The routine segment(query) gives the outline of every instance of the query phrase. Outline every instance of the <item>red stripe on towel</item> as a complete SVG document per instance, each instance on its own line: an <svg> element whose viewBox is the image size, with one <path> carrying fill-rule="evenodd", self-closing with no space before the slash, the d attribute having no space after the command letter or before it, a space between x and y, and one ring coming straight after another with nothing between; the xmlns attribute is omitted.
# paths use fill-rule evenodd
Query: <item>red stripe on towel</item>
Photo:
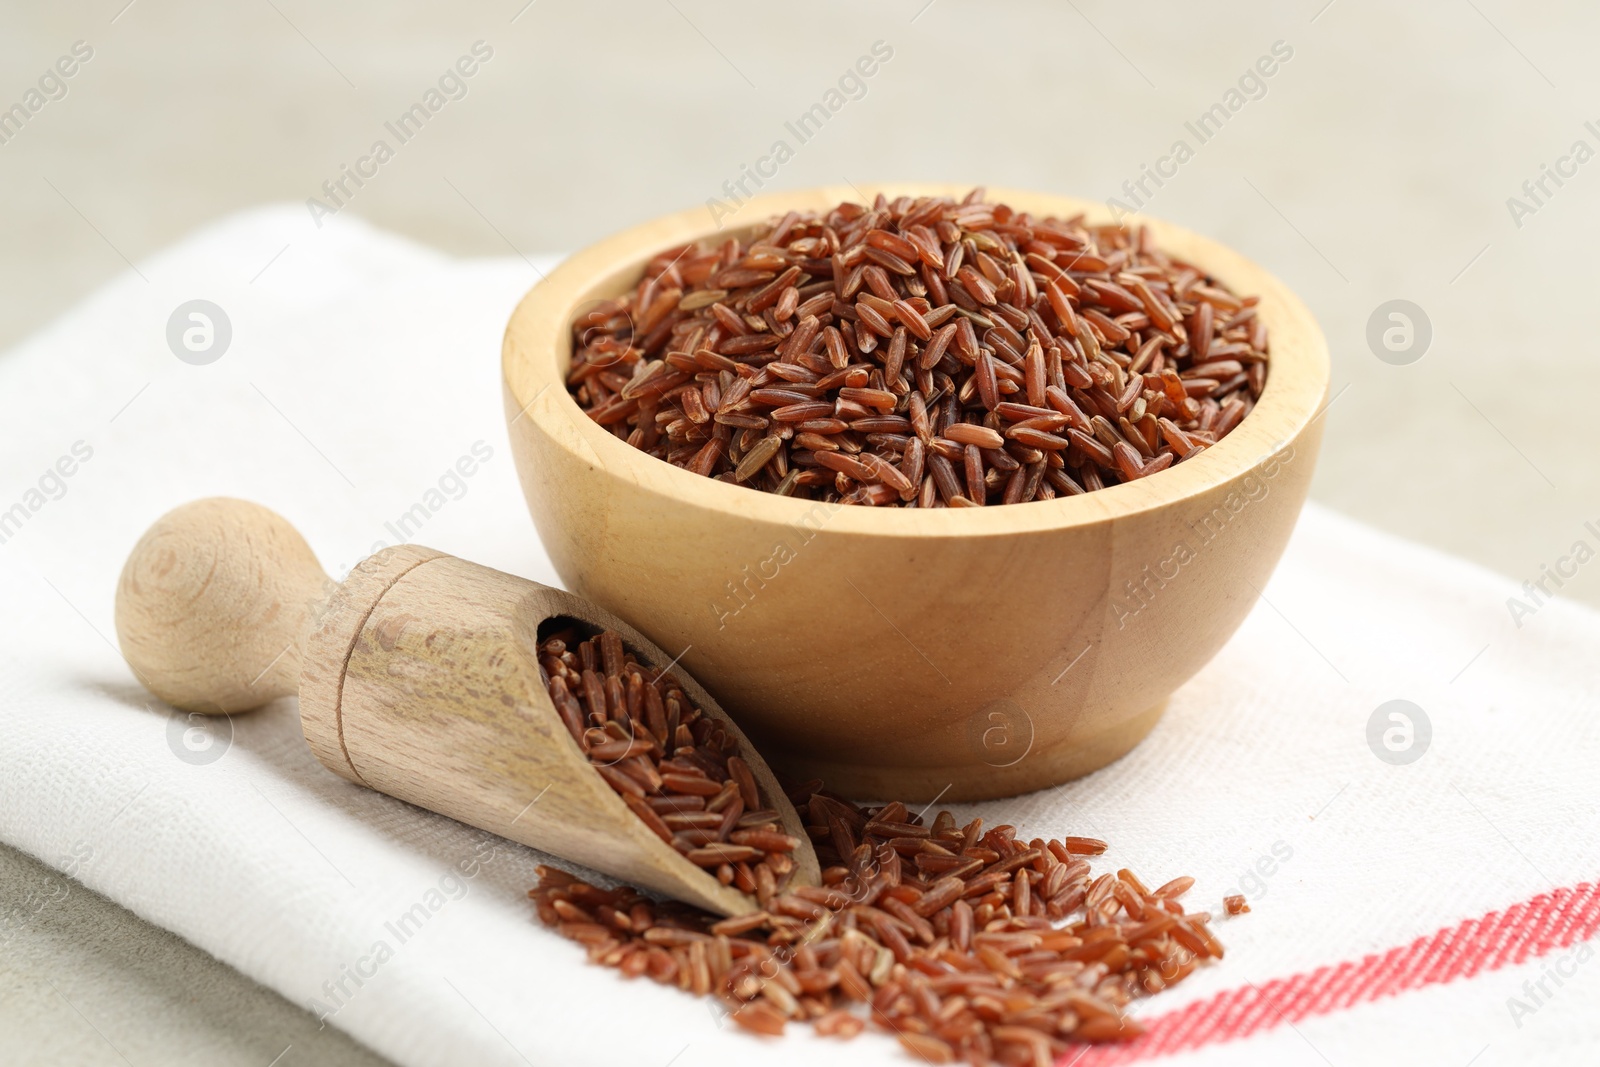
<svg viewBox="0 0 1600 1067"><path fill-rule="evenodd" d="M1086 1047L1068 1054L1060 1063L1074 1067L1109 1067L1197 1049L1203 1046L1241 1039L1313 1016L1326 1014L1430 985L1442 984L1520 963L1594 937L1600 930L1600 885L1585 883L1543 894L1505 909L1463 921L1384 952L1220 993L1182 1009L1145 1021L1146 1033L1130 1043Z"/></svg>

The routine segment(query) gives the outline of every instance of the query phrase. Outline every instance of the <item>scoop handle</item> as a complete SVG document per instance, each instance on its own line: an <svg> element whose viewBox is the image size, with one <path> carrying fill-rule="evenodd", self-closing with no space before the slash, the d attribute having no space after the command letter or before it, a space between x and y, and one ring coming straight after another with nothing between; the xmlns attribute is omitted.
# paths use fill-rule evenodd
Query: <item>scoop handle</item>
<svg viewBox="0 0 1600 1067"><path fill-rule="evenodd" d="M305 636L335 586L322 569L305 539L280 514L248 501L221 497L197 500L170 511L155 522L136 543L122 571L116 595L115 624L123 656L143 685L176 708L210 714L225 714L252 709L297 691Z"/></svg>

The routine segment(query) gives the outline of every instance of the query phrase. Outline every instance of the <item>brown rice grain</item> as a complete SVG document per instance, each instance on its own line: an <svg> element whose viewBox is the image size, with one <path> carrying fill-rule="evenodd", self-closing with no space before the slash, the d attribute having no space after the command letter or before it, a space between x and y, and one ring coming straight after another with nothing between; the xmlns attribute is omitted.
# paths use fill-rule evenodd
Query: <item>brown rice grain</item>
<svg viewBox="0 0 1600 1067"><path fill-rule="evenodd" d="M1156 248L1148 230L1035 217L1002 204L902 197L815 213L791 212L748 239L675 248L653 258L633 290L576 318L568 390L593 419L629 444L692 472L783 495L877 506L973 506L1067 497L1152 475L1191 458L1238 426L1264 392L1269 362L1268 338L1257 298L1231 295L1218 280ZM1035 463L1040 452L1064 453L1074 475L1052 468L1020 479L1003 446L985 437L986 465L964 470L966 485L952 489L936 465L905 465L906 437L914 435L929 449L940 435L1000 429L983 416L1021 402L1058 411L1067 420L1006 434L1021 466ZM807 465L819 450L865 457L863 467L823 475ZM909 486L890 476L862 477L877 459L896 467ZM1090 418L1112 420L1117 436L1096 433Z"/></svg>

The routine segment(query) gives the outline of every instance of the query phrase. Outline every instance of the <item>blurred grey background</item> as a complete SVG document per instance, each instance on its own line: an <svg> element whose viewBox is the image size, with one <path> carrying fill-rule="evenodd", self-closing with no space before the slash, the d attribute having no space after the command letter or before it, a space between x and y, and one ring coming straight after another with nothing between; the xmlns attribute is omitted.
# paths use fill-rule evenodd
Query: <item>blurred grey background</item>
<svg viewBox="0 0 1600 1067"><path fill-rule="evenodd" d="M1104 0L991 4L952 0L754 5L694 0L459 0L453 3L281 0L63 0L0 8L0 138L0 348L59 316L92 289L205 222L261 201L305 202L356 160L477 41L492 52L454 98L348 199L349 212L464 257L569 250L656 214L704 203L783 138L796 150L766 188L905 179L1030 187L1128 203L1230 243L1288 281L1319 316L1333 348L1335 394L1313 497L1359 519L1472 559L1518 581L1537 580L1600 522L1600 464L1595 463L1592 235L1600 218L1600 77L1592 61L1600 15L1590 4L1441 0L1391 6L1366 0L1120 5ZM375 1058L272 994L26 858L0 851L0 904L65 891L53 922L32 924L0 950L0 1058L8 1062L365 1063ZM877 41L893 53L813 138L801 145L783 126L819 101ZM1558 594L1600 605L1600 566L1568 579ZM1220 103L1228 119L1202 141L1189 124ZM1412 303L1403 321L1373 314L1393 299ZM1190 151L1182 163L1161 162L1181 139ZM1394 350L1368 341L1391 327Z"/></svg>

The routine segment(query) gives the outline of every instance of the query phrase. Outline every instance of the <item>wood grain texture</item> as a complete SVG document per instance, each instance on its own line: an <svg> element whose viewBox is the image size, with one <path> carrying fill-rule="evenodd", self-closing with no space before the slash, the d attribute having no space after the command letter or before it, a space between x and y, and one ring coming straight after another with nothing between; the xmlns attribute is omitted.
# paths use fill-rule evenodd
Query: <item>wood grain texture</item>
<svg viewBox="0 0 1600 1067"><path fill-rule="evenodd" d="M539 673L536 655L538 627L558 615L619 632L643 663L664 667L674 659L632 627L570 594L442 554L418 560L428 550L416 549L395 558L368 560L344 586L356 594L349 606L334 609L307 652L307 675L343 676L337 701L301 699L306 735L338 740L317 745L318 756L333 769L382 792L720 914L742 914L756 908L752 900L689 862L646 828L593 769L559 718ZM769 805L779 811L786 833L801 838L793 884L817 884L819 875L816 858L798 815L747 738L687 671L676 671L691 699L737 736Z"/></svg>
<svg viewBox="0 0 1600 1067"><path fill-rule="evenodd" d="M445 555L435 550L407 544L386 548L355 567L329 602L306 638L299 689L302 734L321 763L347 779L367 786L352 763L341 732L339 710L346 666L356 641L371 612L392 585L414 567Z"/></svg>
<svg viewBox="0 0 1600 1067"><path fill-rule="evenodd" d="M1200 456L1151 478L1073 498L973 509L910 510L815 504L698 477L631 448L583 415L564 387L572 315L587 303L627 291L652 254L700 238L722 239L790 209L825 210L858 192L841 186L752 199L720 231L703 208L664 217L614 236L570 258L525 297L508 323L503 352L506 414L522 487L545 548L570 589L623 617L664 646L690 649L683 661L753 736L773 765L859 797L978 799L1038 789L1088 772L1122 755L1152 728L1167 697L1210 659L1243 620L1280 556L1307 492L1320 440L1330 369L1325 339L1311 314L1281 282L1234 252L1188 231L1147 219L1164 250L1202 266L1241 294L1259 294L1273 358L1262 400L1236 430ZM1101 204L999 188L990 197L1042 215L1106 217ZM966 188L897 184L885 193L960 195Z"/></svg>
<svg viewBox="0 0 1600 1067"><path fill-rule="evenodd" d="M116 596L115 623L122 653L141 682L164 701L185 710L216 714L248 710L295 691L301 663L300 642L331 586L306 541L285 519L258 504L227 498L209 498L182 505L159 518L136 543L121 573Z"/></svg>
<svg viewBox="0 0 1600 1067"><path fill-rule="evenodd" d="M675 659L627 623L565 592L412 544L392 547L360 563L342 585L327 579L301 536L280 515L245 501L217 498L186 504L157 521L130 554L117 594L117 624L125 656L152 691L180 707L215 713L248 710L298 690L302 731L319 762L349 780L571 861L725 915L755 911L755 901L693 864L645 827L598 774L562 723L548 695L537 662L538 627L555 615L619 633L642 664L665 667ZM791 884L818 884L818 863L802 822L755 747L686 670L675 672L693 702L735 736L769 807L778 811L784 832L801 840Z"/></svg>

